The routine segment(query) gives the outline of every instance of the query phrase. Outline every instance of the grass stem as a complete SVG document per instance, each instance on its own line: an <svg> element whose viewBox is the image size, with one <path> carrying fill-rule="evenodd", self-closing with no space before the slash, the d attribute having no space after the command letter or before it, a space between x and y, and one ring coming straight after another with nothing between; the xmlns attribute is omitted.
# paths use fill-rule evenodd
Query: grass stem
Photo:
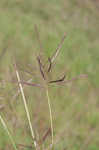
<svg viewBox="0 0 99 150"><path fill-rule="evenodd" d="M10 133L6 124L4 120L0 114L0 119L3 126L9 137L9 139L10 139L13 146L15 150L18 150L14 141L11 134Z"/></svg>
<svg viewBox="0 0 99 150"><path fill-rule="evenodd" d="M50 118L51 130L51 134L52 138L51 143L51 148L53 145L53 123L52 112L51 107L49 94L48 90L47 88L46 92L48 103L49 108Z"/></svg>
<svg viewBox="0 0 99 150"><path fill-rule="evenodd" d="M27 116L27 117L29 124L30 129L32 138L33 138L34 145L37 150L37 143L35 139L35 135L33 130L30 118L30 116L27 105L25 96L21 82L18 70L16 69L16 74L18 81L21 93L24 105ZM14 67L16 68L16 66Z"/></svg>

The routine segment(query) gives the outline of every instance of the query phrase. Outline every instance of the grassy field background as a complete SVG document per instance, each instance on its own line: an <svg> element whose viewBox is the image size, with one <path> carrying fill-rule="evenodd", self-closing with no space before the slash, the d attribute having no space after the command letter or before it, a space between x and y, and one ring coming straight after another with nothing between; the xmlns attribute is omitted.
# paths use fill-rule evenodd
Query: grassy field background
<svg viewBox="0 0 99 150"><path fill-rule="evenodd" d="M22 101L21 93L15 98L19 85L8 82L16 79L15 70L13 66L13 58L15 58L17 63L20 74L22 79L27 80L33 77L33 82L38 83L42 83L37 64L36 57L40 50L36 32L35 31L35 24L37 25L44 53L44 58L50 57L54 52L65 32L68 34L65 40L60 53L57 58L56 63L51 74L51 79L56 79L66 71L66 81L82 74L88 74L88 79L82 79L69 83L64 86L49 86L49 94L51 99L51 103L53 115L54 131L54 142L58 141L54 146L54 150L99 150L99 79L99 0L40 0L36 1L30 0L0 0L0 113L3 117L17 144L21 143L22 144L31 145L33 142L31 137L27 120ZM26 86L24 89L31 117L33 127L37 135L41 138L47 129L50 127L49 114L46 95L45 91L35 87ZM3 128L0 122L0 150L14 150L6 133ZM50 141L50 136L48 136L45 142L46 148ZM25 70L30 72L34 75L32 76L24 72ZM25 148L23 149L28 150L29 149ZM20 146L19 149L22 149Z"/></svg>

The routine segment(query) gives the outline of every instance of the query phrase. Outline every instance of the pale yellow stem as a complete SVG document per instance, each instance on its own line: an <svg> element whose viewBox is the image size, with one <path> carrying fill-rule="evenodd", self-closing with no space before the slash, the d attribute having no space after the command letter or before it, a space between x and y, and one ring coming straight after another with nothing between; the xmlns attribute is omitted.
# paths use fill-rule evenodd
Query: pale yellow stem
<svg viewBox="0 0 99 150"><path fill-rule="evenodd" d="M51 107L49 94L48 90L47 88L46 92L48 103L49 108L50 118L51 130L52 137L51 144L51 148L53 145L53 123L52 112Z"/></svg>
<svg viewBox="0 0 99 150"><path fill-rule="evenodd" d="M37 150L37 143L35 139L35 135L33 130L30 118L29 110L28 109L25 96L21 82L19 74L17 69L16 68L16 73L19 85L22 97L25 109L27 116L27 117L29 124L30 129L32 138L33 138L34 145Z"/></svg>

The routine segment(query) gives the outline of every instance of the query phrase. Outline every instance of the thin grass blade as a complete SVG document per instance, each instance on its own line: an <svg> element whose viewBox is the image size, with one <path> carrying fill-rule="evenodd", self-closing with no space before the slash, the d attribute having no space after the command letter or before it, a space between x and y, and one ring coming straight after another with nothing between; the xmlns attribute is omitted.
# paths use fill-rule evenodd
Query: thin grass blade
<svg viewBox="0 0 99 150"><path fill-rule="evenodd" d="M0 120L4 128L8 135L9 139L10 139L14 149L17 150L18 150L15 143L13 138L9 131L7 126L4 120L0 114Z"/></svg>

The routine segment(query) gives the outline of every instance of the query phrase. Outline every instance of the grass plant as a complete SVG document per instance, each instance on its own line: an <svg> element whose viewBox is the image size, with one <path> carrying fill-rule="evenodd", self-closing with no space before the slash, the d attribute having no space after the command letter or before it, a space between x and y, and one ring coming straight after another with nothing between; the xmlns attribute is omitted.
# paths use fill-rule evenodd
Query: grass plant
<svg viewBox="0 0 99 150"><path fill-rule="evenodd" d="M87 0L65 0L49 0L28 1L10 0L11 1L4 0L0 0L0 110L4 117L4 119L8 124L12 134L11 136L14 140L18 150L22 149L26 150L35 149L33 141L36 141L39 149L72 150L99 150L99 113L98 109L99 85L99 39L99 11L98 13L99 5L98 1ZM24 104L21 97L19 85L22 85L25 95L32 126L36 139L33 140L32 133L24 111ZM0 149L7 150L11 150L15 149L7 139L9 137L3 134L2 128L0 128ZM12 58L14 55L16 59L17 69L20 76L20 82L16 80L16 75L12 63ZM64 32L67 33L61 38ZM64 36L66 36L66 40L64 42ZM86 81L82 79L88 77ZM61 47L62 52L59 51ZM48 101L50 107L48 108ZM11 83L8 83L10 79ZM12 84L13 80L15 84ZM3 122L1 121L1 127ZM51 126L53 121L53 127ZM8 135L7 129L6 131Z"/></svg>
<svg viewBox="0 0 99 150"><path fill-rule="evenodd" d="M14 140L13 137L9 131L9 130L4 120L0 114L0 120L2 124L4 129L8 135L9 139L10 139L14 149L17 150L18 150Z"/></svg>

